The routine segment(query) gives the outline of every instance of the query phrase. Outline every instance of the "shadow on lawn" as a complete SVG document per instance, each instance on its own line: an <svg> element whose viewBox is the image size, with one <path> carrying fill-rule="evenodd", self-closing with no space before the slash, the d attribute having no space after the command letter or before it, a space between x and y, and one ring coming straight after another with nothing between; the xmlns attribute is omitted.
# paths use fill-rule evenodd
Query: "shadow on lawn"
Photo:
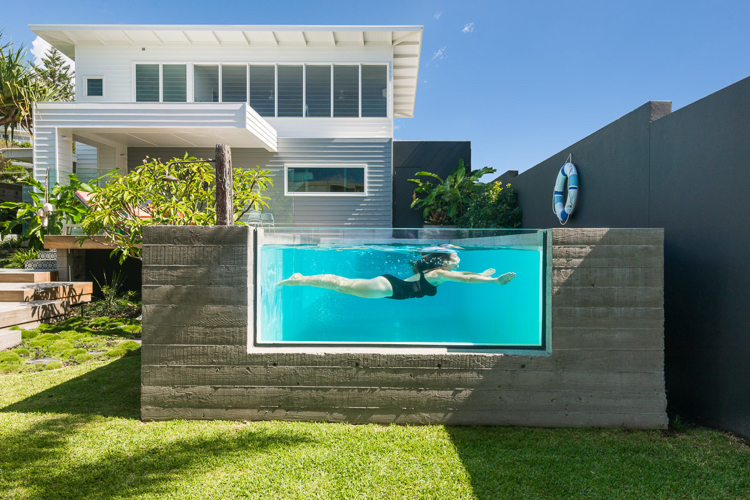
<svg viewBox="0 0 750 500"><path fill-rule="evenodd" d="M0 412L39 412L84 415L101 415L107 417L121 417L138 419L140 415L140 373L141 359L139 355L129 355L107 364L101 367L3 408Z"/></svg>
<svg viewBox="0 0 750 500"><path fill-rule="evenodd" d="M211 469L219 468L222 461L231 460L227 455L235 455L238 460L254 455L303 444L308 438L288 432L273 432L266 429L240 429L208 430L204 433L192 432L190 436L173 432L166 435L165 423L150 424L159 432L146 432L134 440L132 428L111 431L101 427L99 418L92 415L62 415L40 421L18 432L8 434L0 450L0 461L6 473L0 480L0 488L19 495L22 489L36 498L74 498L79 499L123 497L139 497L143 495L166 496L176 488L185 487L168 483L182 481L194 474L200 475ZM126 438L122 443L117 437L120 433ZM99 439L92 437L90 433L99 434Z"/></svg>

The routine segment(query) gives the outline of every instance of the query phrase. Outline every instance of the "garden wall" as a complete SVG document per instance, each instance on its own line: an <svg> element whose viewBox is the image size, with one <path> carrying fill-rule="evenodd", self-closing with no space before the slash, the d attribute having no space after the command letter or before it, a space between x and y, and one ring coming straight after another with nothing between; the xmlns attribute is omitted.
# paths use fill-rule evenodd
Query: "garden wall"
<svg viewBox="0 0 750 500"><path fill-rule="evenodd" d="M492 352L449 351L445 349L252 347L248 353L248 335L252 335L254 229L245 227L161 227L145 227L143 273L142 418L146 420L188 419L307 420L388 423L453 424L659 428L667 425L663 364L663 231L656 229L553 229L548 237L548 316L552 327L548 354L508 355Z"/></svg>

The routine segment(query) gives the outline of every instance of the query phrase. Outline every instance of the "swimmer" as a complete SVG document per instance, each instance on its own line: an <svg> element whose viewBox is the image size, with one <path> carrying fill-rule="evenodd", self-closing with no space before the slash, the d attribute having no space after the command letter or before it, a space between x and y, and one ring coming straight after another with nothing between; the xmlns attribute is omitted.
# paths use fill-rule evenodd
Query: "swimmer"
<svg viewBox="0 0 750 500"><path fill-rule="evenodd" d="M488 269L481 273L457 271L460 259L453 250L426 253L420 260L413 263L413 275L404 280L388 274L369 279L352 279L330 274L307 276L295 272L290 278L277 283L277 286L308 286L333 290L337 292L364 298L374 299L387 298L399 300L436 295L438 286L446 282L499 284L506 285L517 275L511 271L494 278L495 269Z"/></svg>

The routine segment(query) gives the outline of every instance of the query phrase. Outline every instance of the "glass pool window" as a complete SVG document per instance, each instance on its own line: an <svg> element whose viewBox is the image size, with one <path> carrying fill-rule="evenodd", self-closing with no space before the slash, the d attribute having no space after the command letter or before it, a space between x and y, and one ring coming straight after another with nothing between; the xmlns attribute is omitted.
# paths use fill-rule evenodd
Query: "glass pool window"
<svg viewBox="0 0 750 500"><path fill-rule="evenodd" d="M364 196L366 192L366 165L286 165L286 195L300 195L355 196Z"/></svg>

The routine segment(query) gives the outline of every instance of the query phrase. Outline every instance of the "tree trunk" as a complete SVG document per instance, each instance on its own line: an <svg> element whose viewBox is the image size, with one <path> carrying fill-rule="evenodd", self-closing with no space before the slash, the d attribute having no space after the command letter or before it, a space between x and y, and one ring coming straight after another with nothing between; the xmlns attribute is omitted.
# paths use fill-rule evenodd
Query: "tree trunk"
<svg viewBox="0 0 750 500"><path fill-rule="evenodd" d="M233 225L234 214L233 211L233 177L231 157L231 148L227 145L217 143L215 156L216 162L216 191L217 213L217 225L222 226L229 226Z"/></svg>

